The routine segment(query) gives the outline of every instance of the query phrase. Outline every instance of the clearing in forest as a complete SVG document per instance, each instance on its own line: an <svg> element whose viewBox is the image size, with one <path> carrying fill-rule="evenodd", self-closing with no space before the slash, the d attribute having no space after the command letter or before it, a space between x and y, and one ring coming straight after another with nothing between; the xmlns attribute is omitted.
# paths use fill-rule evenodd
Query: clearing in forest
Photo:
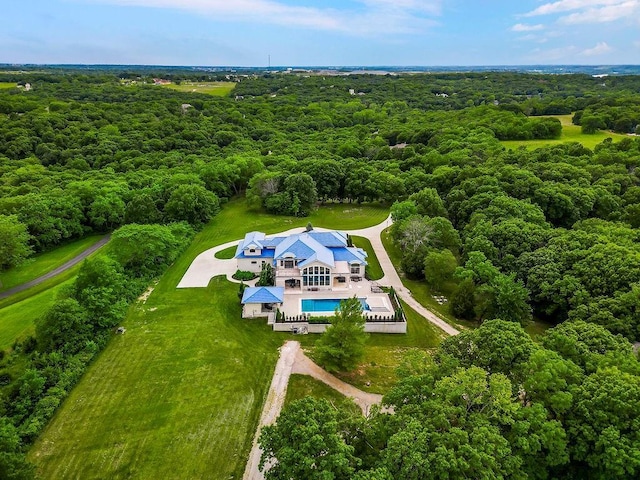
<svg viewBox="0 0 640 480"><path fill-rule="evenodd" d="M164 85L168 88L182 92L197 93L201 93L216 96L226 96L235 88L236 84L235 82L184 82L184 81L179 84L173 83Z"/></svg>
<svg viewBox="0 0 640 480"><path fill-rule="evenodd" d="M572 119L573 115L570 114L566 115L547 115L546 117L559 119L562 125L562 133L559 139L543 140L512 140L500 141L506 148L516 148L523 146L532 149L571 142L578 142L587 148L592 149L606 139L611 137L614 141L618 141L624 138L633 138L626 135L605 131L599 131L593 134L584 134L581 130L581 126L572 124Z"/></svg>

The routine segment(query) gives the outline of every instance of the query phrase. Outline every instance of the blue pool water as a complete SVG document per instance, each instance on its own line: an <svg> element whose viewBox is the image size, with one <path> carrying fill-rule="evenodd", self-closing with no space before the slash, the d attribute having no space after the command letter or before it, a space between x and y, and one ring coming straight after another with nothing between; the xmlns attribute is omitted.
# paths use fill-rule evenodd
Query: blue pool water
<svg viewBox="0 0 640 480"><path fill-rule="evenodd" d="M341 299L301 299L301 308L303 313L324 312L335 312L339 305ZM359 298L364 310L369 310L369 307L366 302L364 298Z"/></svg>

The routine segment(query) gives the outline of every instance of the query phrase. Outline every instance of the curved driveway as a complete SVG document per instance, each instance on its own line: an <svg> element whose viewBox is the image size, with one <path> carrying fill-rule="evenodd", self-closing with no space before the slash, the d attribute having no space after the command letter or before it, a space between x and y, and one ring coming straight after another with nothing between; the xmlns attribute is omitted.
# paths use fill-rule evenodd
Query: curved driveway
<svg viewBox="0 0 640 480"><path fill-rule="evenodd" d="M344 231L350 235L355 235L368 238L383 270L385 276L377 282L382 285L393 287L400 298L426 319L449 335L458 335L459 331L414 299L410 292L403 284L382 243L381 236L382 231L391 225L392 221L390 216L379 224L368 228ZM237 269L237 265L235 259L225 260L215 258L215 253L239 243L240 239L211 248L203 252L196 257L179 283L177 288L207 287L213 276L224 275L231 281L238 282L231 277ZM298 227L286 231L270 235L287 235L301 232L304 227ZM318 231L330 231L327 229L313 227Z"/></svg>

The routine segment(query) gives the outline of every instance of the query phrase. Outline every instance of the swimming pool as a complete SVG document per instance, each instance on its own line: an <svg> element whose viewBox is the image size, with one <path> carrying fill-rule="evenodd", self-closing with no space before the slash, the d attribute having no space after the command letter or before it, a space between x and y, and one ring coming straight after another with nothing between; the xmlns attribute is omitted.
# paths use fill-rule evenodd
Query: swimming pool
<svg viewBox="0 0 640 480"><path fill-rule="evenodd" d="M301 299L301 311L304 313L325 312L329 312L333 313L338 307L342 299ZM364 310L369 310L369 307L366 302L365 298L359 298Z"/></svg>

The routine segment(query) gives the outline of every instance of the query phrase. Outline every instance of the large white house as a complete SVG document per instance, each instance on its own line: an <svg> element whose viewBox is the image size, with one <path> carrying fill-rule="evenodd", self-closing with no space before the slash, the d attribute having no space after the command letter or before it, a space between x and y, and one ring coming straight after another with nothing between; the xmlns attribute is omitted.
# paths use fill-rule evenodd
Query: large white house
<svg viewBox="0 0 640 480"><path fill-rule="evenodd" d="M310 231L283 237L267 238L263 232L249 232L239 244L235 256L239 270L259 273L265 263L269 263L274 267L276 278L276 286L291 290L308 291L349 289L351 284L362 280L365 272L367 254L364 250L349 245L348 235L338 231L320 232Z"/></svg>

